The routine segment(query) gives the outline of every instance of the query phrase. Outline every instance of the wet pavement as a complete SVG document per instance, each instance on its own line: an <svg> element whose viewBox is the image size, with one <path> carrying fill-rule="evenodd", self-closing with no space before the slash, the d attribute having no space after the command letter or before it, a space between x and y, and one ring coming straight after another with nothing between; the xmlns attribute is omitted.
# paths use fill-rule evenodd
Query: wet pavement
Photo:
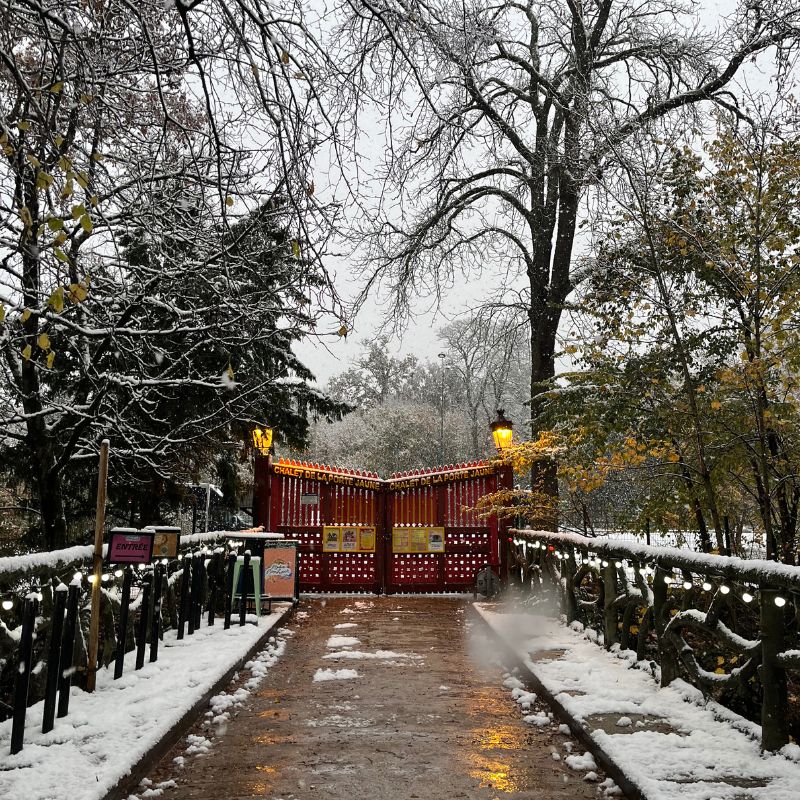
<svg viewBox="0 0 800 800"><path fill-rule="evenodd" d="M480 626L471 624L467 600L443 597L363 597L316 599L302 602L284 655L205 755L189 756L186 738L168 754L151 774L152 786L165 785L163 797L176 800L260 797L285 800L316 798L342 800L436 798L534 798L548 800L595 798L604 795L597 783L584 780L588 769L572 770L564 762L573 746L579 755L583 750L569 737L557 732L557 723L537 727L522 721L525 713L541 715L541 708L522 712L503 683L503 669L492 662L492 646L479 636ZM191 734L210 736L201 719ZM598 782L605 777L596 770Z"/></svg>

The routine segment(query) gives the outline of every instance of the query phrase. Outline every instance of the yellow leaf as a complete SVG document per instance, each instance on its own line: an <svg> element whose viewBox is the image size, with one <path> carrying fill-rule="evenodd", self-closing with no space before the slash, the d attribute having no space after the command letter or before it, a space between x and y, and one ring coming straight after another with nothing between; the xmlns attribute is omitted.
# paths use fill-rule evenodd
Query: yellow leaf
<svg viewBox="0 0 800 800"><path fill-rule="evenodd" d="M76 175L76 179L78 183L82 188L87 189L88 187L88 175L84 172L78 172Z"/></svg>
<svg viewBox="0 0 800 800"><path fill-rule="evenodd" d="M50 350L50 342L48 334L43 332L37 338L37 344L41 350Z"/></svg>
<svg viewBox="0 0 800 800"><path fill-rule="evenodd" d="M29 153L25 155L27 160L34 168L39 168L41 165L41 163L35 155Z"/></svg>
<svg viewBox="0 0 800 800"><path fill-rule="evenodd" d="M58 286L48 299L47 303L50 308L57 313L59 313L63 310L64 304L64 290L63 286Z"/></svg>
<svg viewBox="0 0 800 800"><path fill-rule="evenodd" d="M281 58L281 59L284 64L288 64L290 60L290 57L288 52L287 51L283 51Z"/></svg>
<svg viewBox="0 0 800 800"><path fill-rule="evenodd" d="M6 314L4 306L0 303L0 325L4 322Z"/></svg>
<svg viewBox="0 0 800 800"><path fill-rule="evenodd" d="M346 337L348 332L348 329L346 325L342 324L338 330L337 332L340 337Z"/></svg>
<svg viewBox="0 0 800 800"><path fill-rule="evenodd" d="M61 249L57 247L58 248L54 248L54 254L58 260L68 264L69 263L69 259L67 255Z"/></svg>
<svg viewBox="0 0 800 800"><path fill-rule="evenodd" d="M87 213L84 204L73 205L71 212L72 218L77 221L81 216Z"/></svg>
<svg viewBox="0 0 800 800"><path fill-rule="evenodd" d="M234 202L233 198L231 196L227 196L225 200L225 203L227 207L229 207L233 206Z"/></svg>
<svg viewBox="0 0 800 800"><path fill-rule="evenodd" d="M716 663L719 667L719 665L724 665L725 661L724 657L718 655L716 659Z"/></svg>
<svg viewBox="0 0 800 800"><path fill-rule="evenodd" d="M50 90L52 93L57 94L61 92L63 88L63 81L60 81L53 84Z"/></svg>
<svg viewBox="0 0 800 800"><path fill-rule="evenodd" d="M88 214L84 214L80 219L80 224L83 230L87 233L91 233L93 229L93 224Z"/></svg>
<svg viewBox="0 0 800 800"><path fill-rule="evenodd" d="M62 218L52 217L47 220L47 224L50 230L55 232L56 231L63 229L64 224Z"/></svg>
<svg viewBox="0 0 800 800"><path fill-rule="evenodd" d="M300 258L300 246L298 241L294 240L292 242L292 252L295 258Z"/></svg>
<svg viewBox="0 0 800 800"><path fill-rule="evenodd" d="M716 411L721 409L723 404L719 401L715 400L713 401L712 401L710 405L712 410Z"/></svg>
<svg viewBox="0 0 800 800"><path fill-rule="evenodd" d="M18 130L25 131L27 131L30 127L30 122L26 121L27 120L23 120L19 122L18 121L17 126Z"/></svg>
<svg viewBox="0 0 800 800"><path fill-rule="evenodd" d="M48 369L52 369L55 358L55 352L51 351L47 356L46 362L47 366Z"/></svg>
<svg viewBox="0 0 800 800"><path fill-rule="evenodd" d="M84 94L82 94L80 100L85 104L89 104L92 100L93 99L92 95Z"/></svg>
<svg viewBox="0 0 800 800"><path fill-rule="evenodd" d="M66 156L62 155L59 159L59 166L65 173L72 169L72 162L70 158Z"/></svg>
<svg viewBox="0 0 800 800"><path fill-rule="evenodd" d="M92 153L92 158L94 161L98 162L102 161L104 157L102 153L96 151Z"/></svg>
<svg viewBox="0 0 800 800"><path fill-rule="evenodd" d="M82 284L84 283L72 283L69 287L69 298L72 302L77 303L84 301L88 295L88 288Z"/></svg>
<svg viewBox="0 0 800 800"><path fill-rule="evenodd" d="M715 673L716 674L722 675L726 674L724 669L723 669L719 667L714 671Z"/></svg>
<svg viewBox="0 0 800 800"><path fill-rule="evenodd" d="M25 360L29 360L31 356L32 352L32 348L30 344L29 344L24 347L22 351L22 355Z"/></svg>
<svg viewBox="0 0 800 800"><path fill-rule="evenodd" d="M27 308L25 308L22 313L20 318L22 323L24 323L30 318L31 314L31 310Z"/></svg>
<svg viewBox="0 0 800 800"><path fill-rule="evenodd" d="M92 195L90 199L90 204L92 207L96 207L99 203L99 199L97 195Z"/></svg>
<svg viewBox="0 0 800 800"><path fill-rule="evenodd" d="M54 139L57 147L61 147L65 141L63 136L57 133Z"/></svg>

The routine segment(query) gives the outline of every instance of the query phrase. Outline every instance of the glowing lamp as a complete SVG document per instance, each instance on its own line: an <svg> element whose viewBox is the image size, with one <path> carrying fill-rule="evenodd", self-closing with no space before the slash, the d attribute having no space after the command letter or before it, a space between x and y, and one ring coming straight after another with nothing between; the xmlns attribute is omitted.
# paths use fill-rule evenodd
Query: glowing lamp
<svg viewBox="0 0 800 800"><path fill-rule="evenodd" d="M506 449L512 444L513 430L513 424L505 415L503 409L497 409L497 417L491 424L491 429L494 442L496 448L499 453Z"/></svg>
<svg viewBox="0 0 800 800"><path fill-rule="evenodd" d="M252 431L253 446L261 455L267 455L272 445L273 437L273 432L271 428L264 427L264 428L257 427Z"/></svg>

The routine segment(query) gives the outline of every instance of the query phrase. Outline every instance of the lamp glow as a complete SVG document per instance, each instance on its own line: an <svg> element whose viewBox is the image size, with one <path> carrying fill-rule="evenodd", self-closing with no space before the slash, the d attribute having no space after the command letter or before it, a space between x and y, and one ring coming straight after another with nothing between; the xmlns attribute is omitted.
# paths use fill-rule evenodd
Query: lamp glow
<svg viewBox="0 0 800 800"><path fill-rule="evenodd" d="M777 596L774 598L774 602L777 607L782 607L786 605L786 598L785 598L781 596Z"/></svg>
<svg viewBox="0 0 800 800"><path fill-rule="evenodd" d="M513 423L505 416L503 408L497 408L497 417L491 424L491 431L495 446L499 453L511 446L513 438Z"/></svg>
<svg viewBox="0 0 800 800"><path fill-rule="evenodd" d="M687 580L688 581L684 581L683 586L684 590L691 590L693 586L692 582Z"/></svg>
<svg viewBox="0 0 800 800"><path fill-rule="evenodd" d="M750 603L754 599L752 595L748 592L744 592L742 595L742 600L746 603Z"/></svg>
<svg viewBox="0 0 800 800"><path fill-rule="evenodd" d="M262 455L268 455L273 441L273 429L266 427L265 428L257 427L252 431L252 437L254 449Z"/></svg>
<svg viewBox="0 0 800 800"><path fill-rule="evenodd" d="M2 607L2 608L7 611L12 609L13 607L13 601L9 599L3 600Z"/></svg>
<svg viewBox="0 0 800 800"><path fill-rule="evenodd" d="M720 592L725 595L729 593L731 588L724 584L720 586Z"/></svg>
<svg viewBox="0 0 800 800"><path fill-rule="evenodd" d="M702 589L705 591L709 591L712 589L712 585L708 582L707 581L702 584Z"/></svg>

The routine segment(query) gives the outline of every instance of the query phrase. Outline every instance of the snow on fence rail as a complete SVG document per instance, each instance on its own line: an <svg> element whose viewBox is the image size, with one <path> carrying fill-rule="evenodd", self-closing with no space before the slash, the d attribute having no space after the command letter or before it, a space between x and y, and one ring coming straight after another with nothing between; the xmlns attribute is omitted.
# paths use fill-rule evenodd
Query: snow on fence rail
<svg viewBox="0 0 800 800"><path fill-rule="evenodd" d="M800 707L795 699L800 685L800 601L800 568L778 563L687 552L681 549L654 547L607 537L590 538L575 534L511 529L514 546L509 548L511 574L533 595L555 590L568 623L578 620L601 631L605 647L635 650L639 661L650 661L663 687L682 677L711 697L752 720L760 719L762 748L776 751L800 735Z"/></svg>
<svg viewBox="0 0 800 800"><path fill-rule="evenodd" d="M3 599L0 614L0 721L14 717L11 745L12 753L21 749L26 707L44 699L43 731L51 730L55 713L60 718L68 713L70 684L83 685L86 679L92 546L77 546L62 550L0 558L0 595ZM114 666L115 679L121 676L125 653L136 649L136 670L143 666L149 645L149 662L157 661L159 643L167 629L176 629L178 640L198 629L204 615L211 626L219 613L224 615L223 628L230 628L234 564L237 552L251 536L270 538L273 534L218 531L182 537L179 556L135 569L130 567L103 574L100 613L100 667ZM245 604L240 604L239 625L245 625ZM243 574L249 574L245 564Z"/></svg>

